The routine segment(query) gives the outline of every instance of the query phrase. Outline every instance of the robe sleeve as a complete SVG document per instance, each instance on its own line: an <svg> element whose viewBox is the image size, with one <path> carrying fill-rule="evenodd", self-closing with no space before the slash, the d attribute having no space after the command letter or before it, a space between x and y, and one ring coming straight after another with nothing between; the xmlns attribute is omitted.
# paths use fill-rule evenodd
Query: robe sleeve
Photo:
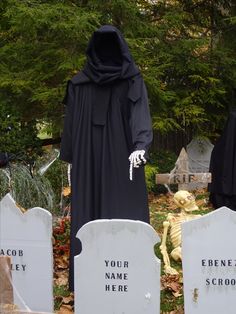
<svg viewBox="0 0 236 314"><path fill-rule="evenodd" d="M63 129L61 145L60 150L60 159L69 163L72 163L72 138L73 118L74 98L74 90L73 85L69 80L67 87L66 94L64 99L65 109L64 125Z"/></svg>
<svg viewBox="0 0 236 314"><path fill-rule="evenodd" d="M135 97L133 97L131 108L130 124L133 144L134 146L134 150L145 150L146 155L153 139L152 124L151 119L148 102L147 92L146 87L142 79L134 89L134 93Z"/></svg>

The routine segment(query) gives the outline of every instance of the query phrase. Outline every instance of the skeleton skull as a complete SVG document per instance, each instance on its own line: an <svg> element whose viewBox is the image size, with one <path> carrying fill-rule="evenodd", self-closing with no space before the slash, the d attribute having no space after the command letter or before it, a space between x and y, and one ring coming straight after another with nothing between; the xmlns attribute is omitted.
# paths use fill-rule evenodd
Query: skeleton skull
<svg viewBox="0 0 236 314"><path fill-rule="evenodd" d="M188 191L180 190L174 194L174 201L176 205L182 209L183 209L187 212L189 212L194 211L199 209L195 202L195 198L194 198L193 194L189 193Z"/></svg>
<svg viewBox="0 0 236 314"><path fill-rule="evenodd" d="M170 238L173 248L170 254L173 259L177 261L182 259L181 248L181 223L200 217L201 215L192 214L191 212L199 209L195 202L195 199L193 195L187 191L182 190L174 193L174 201L177 206L182 209L180 213L169 213L167 216L167 220L163 222L163 233L162 242L160 248L161 252L163 256L164 266L165 272L169 274L177 274L178 272L171 266L169 256L167 251L166 242L167 238L168 230L170 231Z"/></svg>

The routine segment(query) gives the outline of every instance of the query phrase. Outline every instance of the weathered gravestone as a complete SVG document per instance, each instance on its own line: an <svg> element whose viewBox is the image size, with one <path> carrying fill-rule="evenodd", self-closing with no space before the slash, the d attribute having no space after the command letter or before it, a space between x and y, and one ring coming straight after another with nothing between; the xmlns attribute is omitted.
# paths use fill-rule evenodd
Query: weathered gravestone
<svg viewBox="0 0 236 314"><path fill-rule="evenodd" d="M189 158L187 153L185 149L183 147L173 169L168 175L168 173L164 174L157 174L156 177L156 183L159 184L167 184L165 185L174 184L178 184L178 190L191 190L191 188L190 184L198 182L207 183L211 182L211 175L209 172L205 172L201 173L191 172L189 168Z"/></svg>
<svg viewBox="0 0 236 314"><path fill-rule="evenodd" d="M75 314L89 314L93 313L104 314L158 314L160 310L160 261L155 257L154 250L154 245L160 241L158 235L151 226L143 222L128 220L97 220L86 224L79 230L77 237L82 241L82 250L81 254L75 257Z"/></svg>
<svg viewBox="0 0 236 314"><path fill-rule="evenodd" d="M194 173L206 173L209 171L209 167L211 155L212 150L214 146L207 138L194 138L187 146L186 150L187 152L189 163L189 172ZM189 185L189 190L198 189L207 187L207 183L197 182L191 182Z"/></svg>
<svg viewBox="0 0 236 314"><path fill-rule="evenodd" d="M41 208L33 208L23 213L16 205L9 193L0 201L0 256L7 256L11 257L11 264L12 282L14 293L14 303L19 309L36 311L41 312L53 312L53 273L52 236L52 218L49 212Z"/></svg>
<svg viewBox="0 0 236 314"><path fill-rule="evenodd" d="M223 313L232 314L236 313L236 217L236 213L225 207L223 207L213 212L205 215L198 219L183 223L182 228L182 259L184 282L184 294L185 314L221 314Z"/></svg>

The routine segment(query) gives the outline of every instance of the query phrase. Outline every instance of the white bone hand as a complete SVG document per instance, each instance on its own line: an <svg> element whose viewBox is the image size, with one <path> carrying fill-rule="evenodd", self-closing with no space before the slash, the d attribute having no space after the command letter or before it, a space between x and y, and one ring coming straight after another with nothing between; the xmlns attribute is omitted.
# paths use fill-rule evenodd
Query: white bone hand
<svg viewBox="0 0 236 314"><path fill-rule="evenodd" d="M138 150L134 151L129 157L129 161L133 164L133 167L138 168L142 163L146 163L146 160L144 156L145 152L144 150Z"/></svg>
<svg viewBox="0 0 236 314"><path fill-rule="evenodd" d="M131 182L133 178L133 168L139 168L140 165L146 163L146 160L144 156L145 155L145 151L143 150L136 150L129 156L130 166L129 175Z"/></svg>

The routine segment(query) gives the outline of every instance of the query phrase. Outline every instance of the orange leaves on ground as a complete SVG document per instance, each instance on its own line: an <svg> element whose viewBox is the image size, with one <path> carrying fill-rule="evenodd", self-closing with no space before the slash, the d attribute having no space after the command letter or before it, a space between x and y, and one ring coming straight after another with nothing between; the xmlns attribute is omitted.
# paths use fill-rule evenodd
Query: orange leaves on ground
<svg viewBox="0 0 236 314"><path fill-rule="evenodd" d="M55 313L60 314L67 314L74 313L74 308L73 310L74 304L74 298L73 293L70 293L70 295L65 297L61 296L57 296L56 299L57 303L60 303L60 309Z"/></svg>
<svg viewBox="0 0 236 314"><path fill-rule="evenodd" d="M161 290L166 289L172 292L172 294L176 297L178 297L182 295L182 280L180 276L178 275L170 275L169 274L161 276Z"/></svg>
<svg viewBox="0 0 236 314"><path fill-rule="evenodd" d="M54 255L54 285L58 288L62 288L60 293L55 296L55 304L58 304L59 310L55 313L60 314L66 314L73 313L74 298L73 294L69 292L68 287L69 263L70 236L70 218L68 217L57 218L53 230L54 243L53 247Z"/></svg>
<svg viewBox="0 0 236 314"><path fill-rule="evenodd" d="M57 314L69 314L74 313L73 308L71 305L66 305L64 303L56 313Z"/></svg>
<svg viewBox="0 0 236 314"><path fill-rule="evenodd" d="M71 193L71 187L70 186L68 187L64 187L62 193L64 197L69 196Z"/></svg>
<svg viewBox="0 0 236 314"><path fill-rule="evenodd" d="M54 284L58 286L66 286L68 283L68 271L56 271L54 275Z"/></svg>
<svg viewBox="0 0 236 314"><path fill-rule="evenodd" d="M60 218L57 222L56 227L55 225L53 234L54 238L54 244L53 248L54 254L54 283L59 286L63 285L67 285L68 281L69 258L69 225L70 223L68 218L67 217L65 218Z"/></svg>

